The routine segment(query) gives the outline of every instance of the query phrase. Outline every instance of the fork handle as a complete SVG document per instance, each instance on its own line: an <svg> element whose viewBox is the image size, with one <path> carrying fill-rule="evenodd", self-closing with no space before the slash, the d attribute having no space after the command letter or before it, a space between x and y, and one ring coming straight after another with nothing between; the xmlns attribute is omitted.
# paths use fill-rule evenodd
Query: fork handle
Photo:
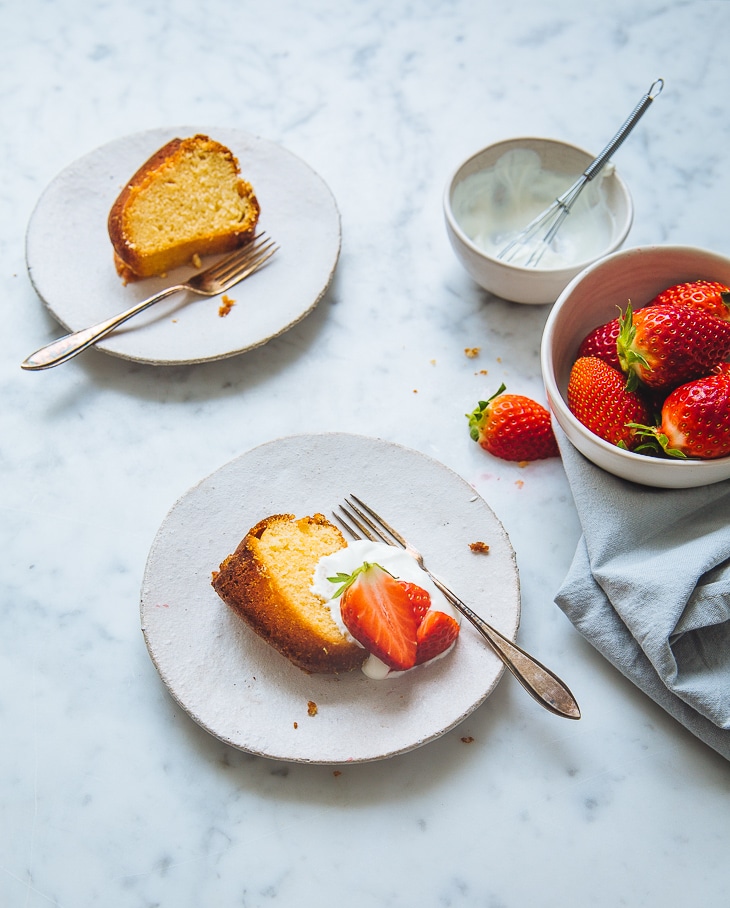
<svg viewBox="0 0 730 908"><path fill-rule="evenodd" d="M550 670L477 615L447 587L434 576L430 575L436 585L451 603L476 627L508 669L531 696L552 713L566 718L577 719L581 717L580 709L573 695L561 679Z"/></svg>
<svg viewBox="0 0 730 908"><path fill-rule="evenodd" d="M21 368L30 371L36 371L50 368L69 360L113 331L117 327L154 304L181 290L186 289L183 285L175 285L137 303L125 311L95 325L66 335L41 348L21 363Z"/></svg>

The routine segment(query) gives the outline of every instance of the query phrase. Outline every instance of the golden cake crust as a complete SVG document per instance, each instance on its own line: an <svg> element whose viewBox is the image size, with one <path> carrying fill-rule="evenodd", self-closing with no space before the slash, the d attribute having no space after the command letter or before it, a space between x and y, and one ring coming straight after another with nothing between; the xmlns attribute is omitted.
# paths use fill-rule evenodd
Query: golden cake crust
<svg viewBox="0 0 730 908"><path fill-rule="evenodd" d="M251 184L240 177L239 161L227 147L203 134L187 138L175 138L157 151L141 166L127 183L113 204L108 217L108 232L113 247L115 268L125 283L165 273L191 261L195 257L229 252L249 241L254 235L260 212L260 206Z"/></svg>
<svg viewBox="0 0 730 908"><path fill-rule="evenodd" d="M310 673L338 673L350 671L362 665L367 655L363 649L343 636L332 618L328 606L310 591L315 566L320 557L342 548L346 543L340 531L321 514L300 518L290 514L278 514L263 519L246 534L234 553L225 558L218 571L214 572L212 584L219 596L258 635L298 667Z"/></svg>

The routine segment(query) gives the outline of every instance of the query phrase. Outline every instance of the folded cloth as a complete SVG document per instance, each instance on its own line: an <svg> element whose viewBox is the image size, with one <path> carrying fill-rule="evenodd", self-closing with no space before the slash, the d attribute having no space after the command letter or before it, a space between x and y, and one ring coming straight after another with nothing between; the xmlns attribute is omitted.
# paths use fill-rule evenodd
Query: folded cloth
<svg viewBox="0 0 730 908"><path fill-rule="evenodd" d="M557 428L556 434L583 531L569 572L555 601L589 642L636 685L702 740L730 760L730 481L692 489L656 489L631 483L609 474L586 460Z"/></svg>

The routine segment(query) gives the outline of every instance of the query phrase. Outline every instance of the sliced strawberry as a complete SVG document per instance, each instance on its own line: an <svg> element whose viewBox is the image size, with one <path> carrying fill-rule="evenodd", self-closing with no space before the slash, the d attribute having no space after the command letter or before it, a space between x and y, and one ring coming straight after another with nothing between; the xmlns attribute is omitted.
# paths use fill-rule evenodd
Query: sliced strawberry
<svg viewBox="0 0 730 908"><path fill-rule="evenodd" d="M398 581L405 589L413 608L417 623L420 624L430 607L431 603L431 598L430 593L414 583L403 580Z"/></svg>
<svg viewBox="0 0 730 908"><path fill-rule="evenodd" d="M417 647L416 664L421 664L432 659L446 651L455 640L459 632L459 624L453 617L437 610L432 610L426 615L417 632Z"/></svg>
<svg viewBox="0 0 730 908"><path fill-rule="evenodd" d="M365 562L346 580L340 603L342 619L352 635L362 646L392 669L398 671L407 670L415 665L417 646L416 638L418 623L408 593L400 582L378 564Z"/></svg>

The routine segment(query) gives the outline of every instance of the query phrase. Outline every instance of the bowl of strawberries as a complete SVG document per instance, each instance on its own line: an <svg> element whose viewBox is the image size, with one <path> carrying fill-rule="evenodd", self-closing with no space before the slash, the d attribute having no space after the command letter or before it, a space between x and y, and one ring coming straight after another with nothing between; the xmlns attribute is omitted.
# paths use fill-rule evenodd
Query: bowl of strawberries
<svg viewBox="0 0 730 908"><path fill-rule="evenodd" d="M612 474L640 484L662 488L690 488L730 479L730 259L712 252L681 246L648 246L619 251L586 268L562 291L547 320L541 344L541 363L546 392L553 416L574 446L588 459Z"/></svg>

